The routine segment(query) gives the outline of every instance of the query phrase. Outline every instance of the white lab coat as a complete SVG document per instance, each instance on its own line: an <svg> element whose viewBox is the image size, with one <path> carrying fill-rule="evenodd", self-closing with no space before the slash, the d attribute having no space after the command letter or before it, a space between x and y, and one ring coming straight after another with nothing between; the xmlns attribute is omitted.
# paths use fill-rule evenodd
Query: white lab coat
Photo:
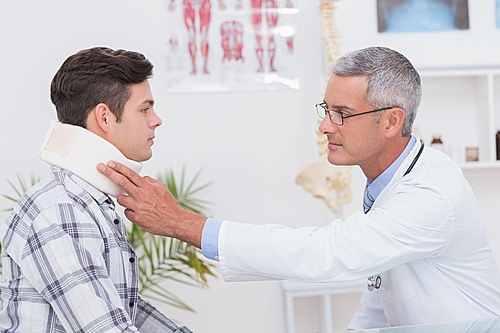
<svg viewBox="0 0 500 333"><path fill-rule="evenodd" d="M383 281L378 295L363 296L364 307L354 317L351 328L359 329L380 325L382 308L389 326L424 324L483 318L500 317L500 279L474 195L461 170L448 156L427 146L410 173L403 175L416 156L421 145L418 141L390 182L381 193L368 214L356 212L343 221L335 220L329 226L294 229L279 225L254 225L223 221L219 235L219 260L224 281L240 281L278 279L289 279L313 282L329 282L354 280L379 274Z"/></svg>

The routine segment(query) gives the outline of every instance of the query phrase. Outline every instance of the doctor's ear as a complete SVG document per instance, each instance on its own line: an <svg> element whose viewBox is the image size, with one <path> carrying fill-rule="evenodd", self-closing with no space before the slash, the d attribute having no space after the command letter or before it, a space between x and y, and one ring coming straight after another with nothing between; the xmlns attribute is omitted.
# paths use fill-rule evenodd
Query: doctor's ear
<svg viewBox="0 0 500 333"><path fill-rule="evenodd" d="M391 138L402 132L402 130L404 123L405 116L405 112L402 108L395 107L395 108L388 110L385 125L386 125L385 129L385 135L387 138Z"/></svg>

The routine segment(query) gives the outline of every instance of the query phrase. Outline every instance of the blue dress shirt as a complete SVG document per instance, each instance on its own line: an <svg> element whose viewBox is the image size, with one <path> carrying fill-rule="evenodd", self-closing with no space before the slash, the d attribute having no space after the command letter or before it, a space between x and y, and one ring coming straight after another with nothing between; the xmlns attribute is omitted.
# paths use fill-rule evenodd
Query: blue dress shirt
<svg viewBox="0 0 500 333"><path fill-rule="evenodd" d="M395 161L381 174L373 181L367 179L368 192L375 201L378 196L388 184L391 180L398 169L402 163L410 153L416 143L416 138L412 135L405 149Z"/></svg>

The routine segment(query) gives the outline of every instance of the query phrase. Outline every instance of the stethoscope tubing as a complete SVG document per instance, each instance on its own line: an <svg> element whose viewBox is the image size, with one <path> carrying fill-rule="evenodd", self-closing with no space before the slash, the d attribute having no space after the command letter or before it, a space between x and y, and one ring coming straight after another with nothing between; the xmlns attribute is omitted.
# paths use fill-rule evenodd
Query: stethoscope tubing
<svg viewBox="0 0 500 333"><path fill-rule="evenodd" d="M381 285L382 280L378 274L375 274L377 275L370 276L367 281L367 286L369 291L371 291L374 289L379 289ZM410 173L418 160L420 157L423 151L425 145L424 141L420 138L421 146L416 156L406 171L403 175L403 177Z"/></svg>

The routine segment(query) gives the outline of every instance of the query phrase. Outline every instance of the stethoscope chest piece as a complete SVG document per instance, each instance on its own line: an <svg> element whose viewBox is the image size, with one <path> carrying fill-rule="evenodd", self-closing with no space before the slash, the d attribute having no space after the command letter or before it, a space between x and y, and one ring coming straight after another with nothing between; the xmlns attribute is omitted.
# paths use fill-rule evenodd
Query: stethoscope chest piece
<svg viewBox="0 0 500 333"><path fill-rule="evenodd" d="M381 285L381 278L379 275L375 275L370 277L369 277L367 281L367 287L369 291L373 291L375 289L379 289Z"/></svg>

